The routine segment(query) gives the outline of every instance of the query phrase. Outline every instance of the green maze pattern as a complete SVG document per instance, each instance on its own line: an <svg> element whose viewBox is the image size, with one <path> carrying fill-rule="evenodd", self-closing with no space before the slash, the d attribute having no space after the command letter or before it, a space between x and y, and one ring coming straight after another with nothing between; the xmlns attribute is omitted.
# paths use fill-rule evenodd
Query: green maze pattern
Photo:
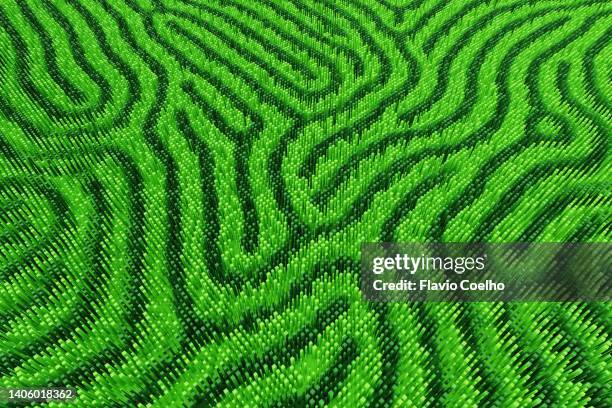
<svg viewBox="0 0 612 408"><path fill-rule="evenodd" d="M0 17L0 387L73 386L79 390L75 406L170 406L515 407L608 407L612 405L611 310L609 303L380 304L363 302L359 288L359 243L388 241L415 242L610 241L612 92L612 2L599 0L1 0Z"/></svg>

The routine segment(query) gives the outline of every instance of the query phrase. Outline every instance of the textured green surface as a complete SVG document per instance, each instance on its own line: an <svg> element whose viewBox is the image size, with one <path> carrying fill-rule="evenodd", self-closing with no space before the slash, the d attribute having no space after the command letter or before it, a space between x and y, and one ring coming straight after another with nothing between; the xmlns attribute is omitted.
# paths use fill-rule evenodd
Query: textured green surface
<svg viewBox="0 0 612 408"><path fill-rule="evenodd" d="M369 304L361 300L357 282L360 241L610 241L612 93L612 5L609 1L269 0L1 0L0 13L0 386L76 386L80 393L75 406L282 406L607 407L611 406L610 304Z"/></svg>

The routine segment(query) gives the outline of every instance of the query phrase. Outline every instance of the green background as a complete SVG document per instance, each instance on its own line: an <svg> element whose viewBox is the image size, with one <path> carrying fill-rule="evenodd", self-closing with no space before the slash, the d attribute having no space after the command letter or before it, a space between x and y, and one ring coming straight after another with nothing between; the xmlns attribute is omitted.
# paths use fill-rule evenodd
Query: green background
<svg viewBox="0 0 612 408"><path fill-rule="evenodd" d="M74 386L79 392L74 406L187 406L558 407L611 406L610 303L388 303L365 303L359 290L359 249L362 242L610 242L612 100L612 4L608 1L332 0L2 0L0 8L0 387Z"/></svg>

